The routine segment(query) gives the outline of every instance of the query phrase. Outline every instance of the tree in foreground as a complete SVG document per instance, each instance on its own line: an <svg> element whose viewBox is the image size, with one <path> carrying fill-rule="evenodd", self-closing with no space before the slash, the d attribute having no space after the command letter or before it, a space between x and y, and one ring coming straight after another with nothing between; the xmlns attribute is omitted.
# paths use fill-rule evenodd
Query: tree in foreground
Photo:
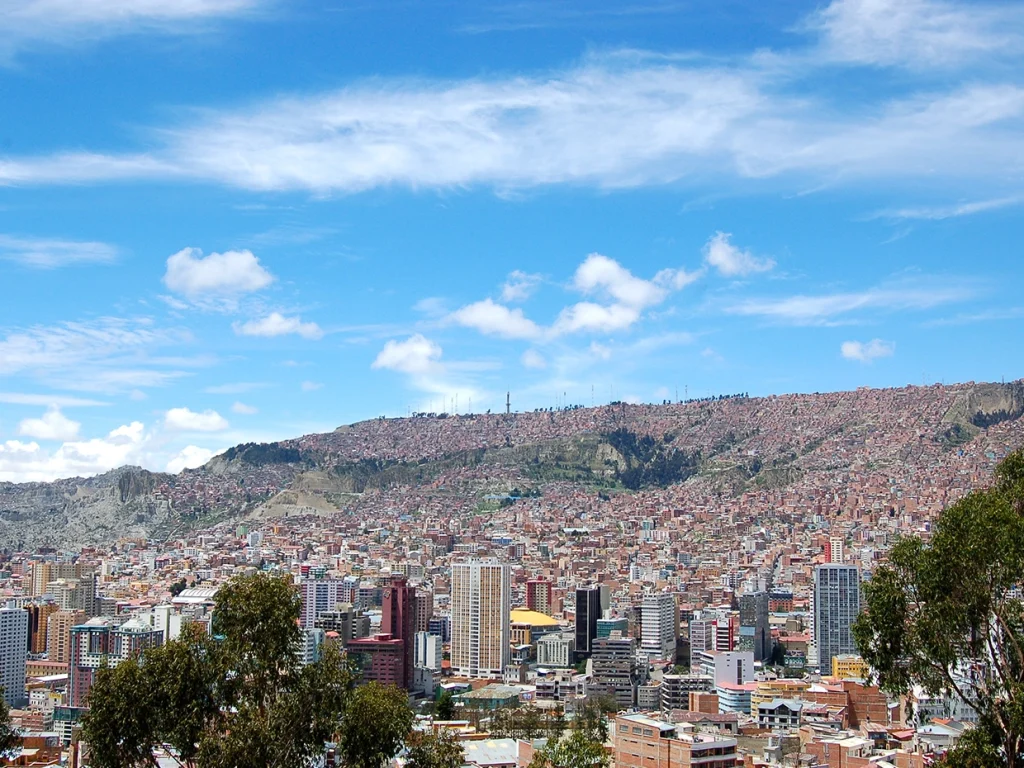
<svg viewBox="0 0 1024 768"><path fill-rule="evenodd" d="M542 748L535 753L529 768L605 768L608 764L608 756L603 744L589 737L584 730L575 729L562 739L552 739Z"/></svg>
<svg viewBox="0 0 1024 768"><path fill-rule="evenodd" d="M443 721L450 721L455 719L455 707L454 698L452 692L446 689L442 693L438 700L435 711L436 719Z"/></svg>
<svg viewBox="0 0 1024 768"><path fill-rule="evenodd" d="M3 697L3 688L0 686L0 760L9 758L16 753L21 743L21 737L18 729L13 726L10 715L10 709Z"/></svg>
<svg viewBox="0 0 1024 768"><path fill-rule="evenodd" d="M893 547L888 560L864 587L866 609L852 629L861 654L876 673L882 689L897 696L920 684L927 692L960 698L978 713L979 723L947 757L948 765L979 767L1024 765L1024 603L1020 597L1024 579L1024 451L1012 453L997 467L994 487L973 492L948 508L938 518L930 542L914 537L903 538Z"/></svg>
<svg viewBox="0 0 1024 768"><path fill-rule="evenodd" d="M464 750L456 735L448 729L443 728L436 732L413 732L408 738L406 744L408 751L406 761L406 768L460 768L464 763Z"/></svg>
<svg viewBox="0 0 1024 768"><path fill-rule="evenodd" d="M384 686L374 681L353 690L346 707L343 720L339 747L348 768L381 768L398 753L410 733L414 720L414 715L408 705L408 696L405 691L392 685Z"/></svg>
<svg viewBox="0 0 1024 768"><path fill-rule="evenodd" d="M299 660L299 600L287 580L261 575L235 578L217 592L213 638L198 627L187 628L179 639L100 671L89 695L89 711L83 721L83 736L91 748L91 768L130 768L154 764L153 748L164 743L174 748L188 768L293 768L310 764L337 734L353 680L339 652L329 647L318 662L303 667Z"/></svg>

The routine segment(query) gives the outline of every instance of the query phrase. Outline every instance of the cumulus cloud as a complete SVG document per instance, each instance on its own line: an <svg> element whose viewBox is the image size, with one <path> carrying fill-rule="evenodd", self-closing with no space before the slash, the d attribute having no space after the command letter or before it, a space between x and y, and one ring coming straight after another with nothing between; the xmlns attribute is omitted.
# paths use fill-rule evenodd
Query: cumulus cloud
<svg viewBox="0 0 1024 768"><path fill-rule="evenodd" d="M532 295L541 281L541 276L536 274L530 274L519 270L515 270L509 274L502 287L501 300L507 303L512 303L524 301Z"/></svg>
<svg viewBox="0 0 1024 768"><path fill-rule="evenodd" d="M315 340L323 337L323 331L316 322L303 322L299 316L287 317L275 311L264 318L233 325L236 334L249 336L274 337L295 334L307 339Z"/></svg>
<svg viewBox="0 0 1024 768"><path fill-rule="evenodd" d="M170 431L191 432L214 432L226 430L229 426L227 420L214 410L206 410L202 412L195 412L186 407L169 409L164 416L164 427Z"/></svg>
<svg viewBox="0 0 1024 768"><path fill-rule="evenodd" d="M525 368L538 370L547 368L547 362L544 356L534 349L528 349L521 355L521 363Z"/></svg>
<svg viewBox="0 0 1024 768"><path fill-rule="evenodd" d="M634 307L616 304L606 306L590 302L579 302L561 311L553 326L553 331L556 335L580 332L600 332L605 333L624 330L633 325L640 317L640 311Z"/></svg>
<svg viewBox="0 0 1024 768"><path fill-rule="evenodd" d="M652 282L638 278L616 261L599 253L591 253L577 269L574 276L574 286L583 293L591 293L602 291L621 304L641 309L661 302L666 296L666 290Z"/></svg>
<svg viewBox="0 0 1024 768"><path fill-rule="evenodd" d="M166 471L175 475L185 469L190 469L199 467L203 465L207 462L215 455L214 451L193 445L189 445L183 449L168 462L166 466Z"/></svg>
<svg viewBox="0 0 1024 768"><path fill-rule="evenodd" d="M416 334L403 341L389 340L370 366L375 369L388 369L410 374L423 374L436 370L443 351L439 345L420 334Z"/></svg>
<svg viewBox="0 0 1024 768"><path fill-rule="evenodd" d="M66 442L53 452L43 449L38 443L10 440L0 444L0 481L21 482L47 482L58 478L95 475L117 467L142 464L144 447L147 440L142 422L133 422L113 430L104 438Z"/></svg>
<svg viewBox="0 0 1024 768"><path fill-rule="evenodd" d="M44 440L50 440L69 441L77 438L81 424L68 418L57 408L53 406L41 418L29 418L21 421L18 428L18 435Z"/></svg>
<svg viewBox="0 0 1024 768"><path fill-rule="evenodd" d="M488 298L461 308L450 315L450 319L462 326L472 328L484 334L513 339L530 339L538 337L542 332L540 327L526 317L521 309L511 309Z"/></svg>
<svg viewBox="0 0 1024 768"><path fill-rule="evenodd" d="M771 270L775 265L775 261L770 258L757 258L751 252L743 250L730 243L731 233L718 232L707 241L704 247L704 257L707 264L717 270L724 277L738 277Z"/></svg>
<svg viewBox="0 0 1024 768"><path fill-rule="evenodd" d="M72 241L55 239L14 237L0 234L0 259L13 261L27 267L46 270L75 264L90 263L106 264L116 260L119 251L113 246L99 242Z"/></svg>
<svg viewBox="0 0 1024 768"><path fill-rule="evenodd" d="M253 415L259 412L256 407L248 405L237 400L231 407L232 412L242 415Z"/></svg>
<svg viewBox="0 0 1024 768"><path fill-rule="evenodd" d="M855 341L846 341L841 344L841 353L844 358L864 363L869 363L879 358L892 356L895 351L895 343L878 339L873 339L867 342Z"/></svg>
<svg viewBox="0 0 1024 768"><path fill-rule="evenodd" d="M259 262L258 258L250 251L244 250L212 253L204 257L201 249L188 247L168 257L166 265L166 271L163 281L169 290L195 300L210 296L221 297L235 297L260 290L271 284L275 278Z"/></svg>

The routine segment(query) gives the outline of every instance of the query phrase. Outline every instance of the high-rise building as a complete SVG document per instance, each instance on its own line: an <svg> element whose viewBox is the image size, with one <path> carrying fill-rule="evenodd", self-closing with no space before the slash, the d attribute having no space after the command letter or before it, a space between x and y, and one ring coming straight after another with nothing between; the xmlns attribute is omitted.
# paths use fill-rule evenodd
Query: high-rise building
<svg viewBox="0 0 1024 768"><path fill-rule="evenodd" d="M660 593L646 595L641 605L641 651L652 659L674 660L678 635L678 617L675 596L671 594Z"/></svg>
<svg viewBox="0 0 1024 768"><path fill-rule="evenodd" d="M860 574L857 566L838 564L817 565L814 578L813 638L817 654L818 669L821 675L831 674L833 658L842 654L853 654L857 651L850 628L860 612Z"/></svg>
<svg viewBox="0 0 1024 768"><path fill-rule="evenodd" d="M441 669L442 655L442 643L440 637L424 632L417 632L415 636L415 663L417 667L422 667L437 671Z"/></svg>
<svg viewBox="0 0 1024 768"><path fill-rule="evenodd" d="M34 654L40 654L47 651L47 633L49 616L59 610L59 606L54 602L31 603L24 607L29 616L29 623L28 652Z"/></svg>
<svg viewBox="0 0 1024 768"><path fill-rule="evenodd" d="M841 564L845 562L844 539L838 536L830 536L826 542L825 547L825 563Z"/></svg>
<svg viewBox="0 0 1024 768"><path fill-rule="evenodd" d="M321 613L334 609L337 604L345 602L352 602L350 592L350 585L341 580L311 578L302 581L300 585L301 606L300 619L300 626L305 629L311 629L315 627L316 620Z"/></svg>
<svg viewBox="0 0 1024 768"><path fill-rule="evenodd" d="M415 648L414 639L416 632L416 600L415 589L409 585L405 577L397 574L392 576L391 584L384 591L381 633L390 635L394 639L402 640L403 646L403 676L406 687L411 686L415 664Z"/></svg>
<svg viewBox="0 0 1024 768"><path fill-rule="evenodd" d="M596 586L576 588L575 633L575 652L578 659L588 658L591 652L593 640L597 638L597 622L602 616L600 587Z"/></svg>
<svg viewBox="0 0 1024 768"><path fill-rule="evenodd" d="M71 707L82 707L86 705L87 698L98 669L105 663L108 667L115 667L123 660L137 655L146 649L162 645L163 631L137 619L132 619L119 626L107 618L95 618L71 628L69 679L69 697Z"/></svg>
<svg viewBox="0 0 1024 768"><path fill-rule="evenodd" d="M614 632L618 632L621 636L628 636L629 629L628 626L628 620L624 617L612 617L599 619L597 623L597 632L596 637L603 638L611 637Z"/></svg>
<svg viewBox="0 0 1024 768"><path fill-rule="evenodd" d="M54 613L48 617L47 636L47 653L49 661L66 664L70 662L70 636L72 627L84 623L88 618L83 610L74 610L66 611L62 610Z"/></svg>
<svg viewBox="0 0 1024 768"><path fill-rule="evenodd" d="M546 580L541 578L528 580L526 584L526 605L529 610L534 611L548 615L552 615L553 601L552 583Z"/></svg>
<svg viewBox="0 0 1024 768"><path fill-rule="evenodd" d="M3 698L9 707L21 707L27 702L26 685L26 665L29 637L29 614L25 609L16 608L12 601L0 610L0 683L3 687Z"/></svg>
<svg viewBox="0 0 1024 768"><path fill-rule="evenodd" d="M429 621L433 617L434 607L434 597L433 592L421 588L417 590L415 595L416 607L416 632L425 632L429 631Z"/></svg>
<svg viewBox="0 0 1024 768"><path fill-rule="evenodd" d="M595 695L611 695L621 709L628 709L636 703L636 688L642 680L646 665L642 669L637 659L635 639L631 638L595 638L592 644L591 663L593 670L593 680L588 690Z"/></svg>
<svg viewBox="0 0 1024 768"><path fill-rule="evenodd" d="M474 678L500 678L510 659L510 628L511 596L509 567L493 559L472 559L452 565L451 596L451 663L454 674Z"/></svg>
<svg viewBox="0 0 1024 768"><path fill-rule="evenodd" d="M746 651L751 651L754 655L754 661L762 661L770 657L772 650L771 635L769 625L769 596L767 592L756 592L739 596L739 614L740 624L738 649Z"/></svg>

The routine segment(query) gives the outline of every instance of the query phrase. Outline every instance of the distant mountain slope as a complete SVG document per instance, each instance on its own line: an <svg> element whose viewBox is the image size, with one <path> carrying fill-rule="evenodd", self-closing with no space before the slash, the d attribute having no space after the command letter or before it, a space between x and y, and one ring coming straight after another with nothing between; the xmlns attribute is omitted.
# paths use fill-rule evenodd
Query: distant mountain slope
<svg viewBox="0 0 1024 768"><path fill-rule="evenodd" d="M126 467L92 478L28 484L0 483L0 546L10 549L107 543L122 537L168 537L189 529L236 517L301 512L330 513L359 503L361 509L373 504L374 493L400 488L425 489L473 499L517 486L540 489L553 484L592 492L619 493L645 489L652 493L681 482L717 495L785 486L811 477L833 484L835 472L899 472L912 482L927 482L923 469L943 462L943 457L985 439L1001 449L1024 445L1024 382L1004 384L966 384L758 398L739 397L659 406L616 404L592 408L514 414L432 415L367 421L279 443L238 445L199 468L172 475Z"/></svg>

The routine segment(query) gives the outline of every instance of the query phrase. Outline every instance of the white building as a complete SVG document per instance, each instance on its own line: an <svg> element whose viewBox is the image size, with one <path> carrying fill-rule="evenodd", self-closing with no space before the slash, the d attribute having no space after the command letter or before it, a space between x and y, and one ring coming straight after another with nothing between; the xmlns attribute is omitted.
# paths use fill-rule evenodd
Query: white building
<svg viewBox="0 0 1024 768"><path fill-rule="evenodd" d="M441 669L442 655L442 642L440 637L426 632L416 632L415 637L415 656L414 663L415 667L421 667L436 671Z"/></svg>
<svg viewBox="0 0 1024 768"><path fill-rule="evenodd" d="M641 651L652 659L675 659L678 630L678 622L675 596L671 594L651 594L644 597L641 607Z"/></svg>
<svg viewBox="0 0 1024 768"><path fill-rule="evenodd" d="M4 700L11 707L22 707L26 702L26 664L29 628L29 615L26 610L14 607L13 603L8 603L0 612L0 683L3 687Z"/></svg>
<svg viewBox="0 0 1024 768"><path fill-rule="evenodd" d="M575 643L573 636L556 633L551 633L540 638L537 642L537 666L546 667L566 668L572 666L572 659Z"/></svg>
<svg viewBox="0 0 1024 768"><path fill-rule="evenodd" d="M303 634L299 651L300 659L300 663L304 666L316 663L320 659L322 646L324 642L326 633L323 629L314 628L312 629L302 629Z"/></svg>
<svg viewBox="0 0 1024 768"><path fill-rule="evenodd" d="M511 596L509 567L492 558L471 560L453 564L451 586L451 664L454 675L475 678L494 678L501 679L504 669L510 662L510 628Z"/></svg>

